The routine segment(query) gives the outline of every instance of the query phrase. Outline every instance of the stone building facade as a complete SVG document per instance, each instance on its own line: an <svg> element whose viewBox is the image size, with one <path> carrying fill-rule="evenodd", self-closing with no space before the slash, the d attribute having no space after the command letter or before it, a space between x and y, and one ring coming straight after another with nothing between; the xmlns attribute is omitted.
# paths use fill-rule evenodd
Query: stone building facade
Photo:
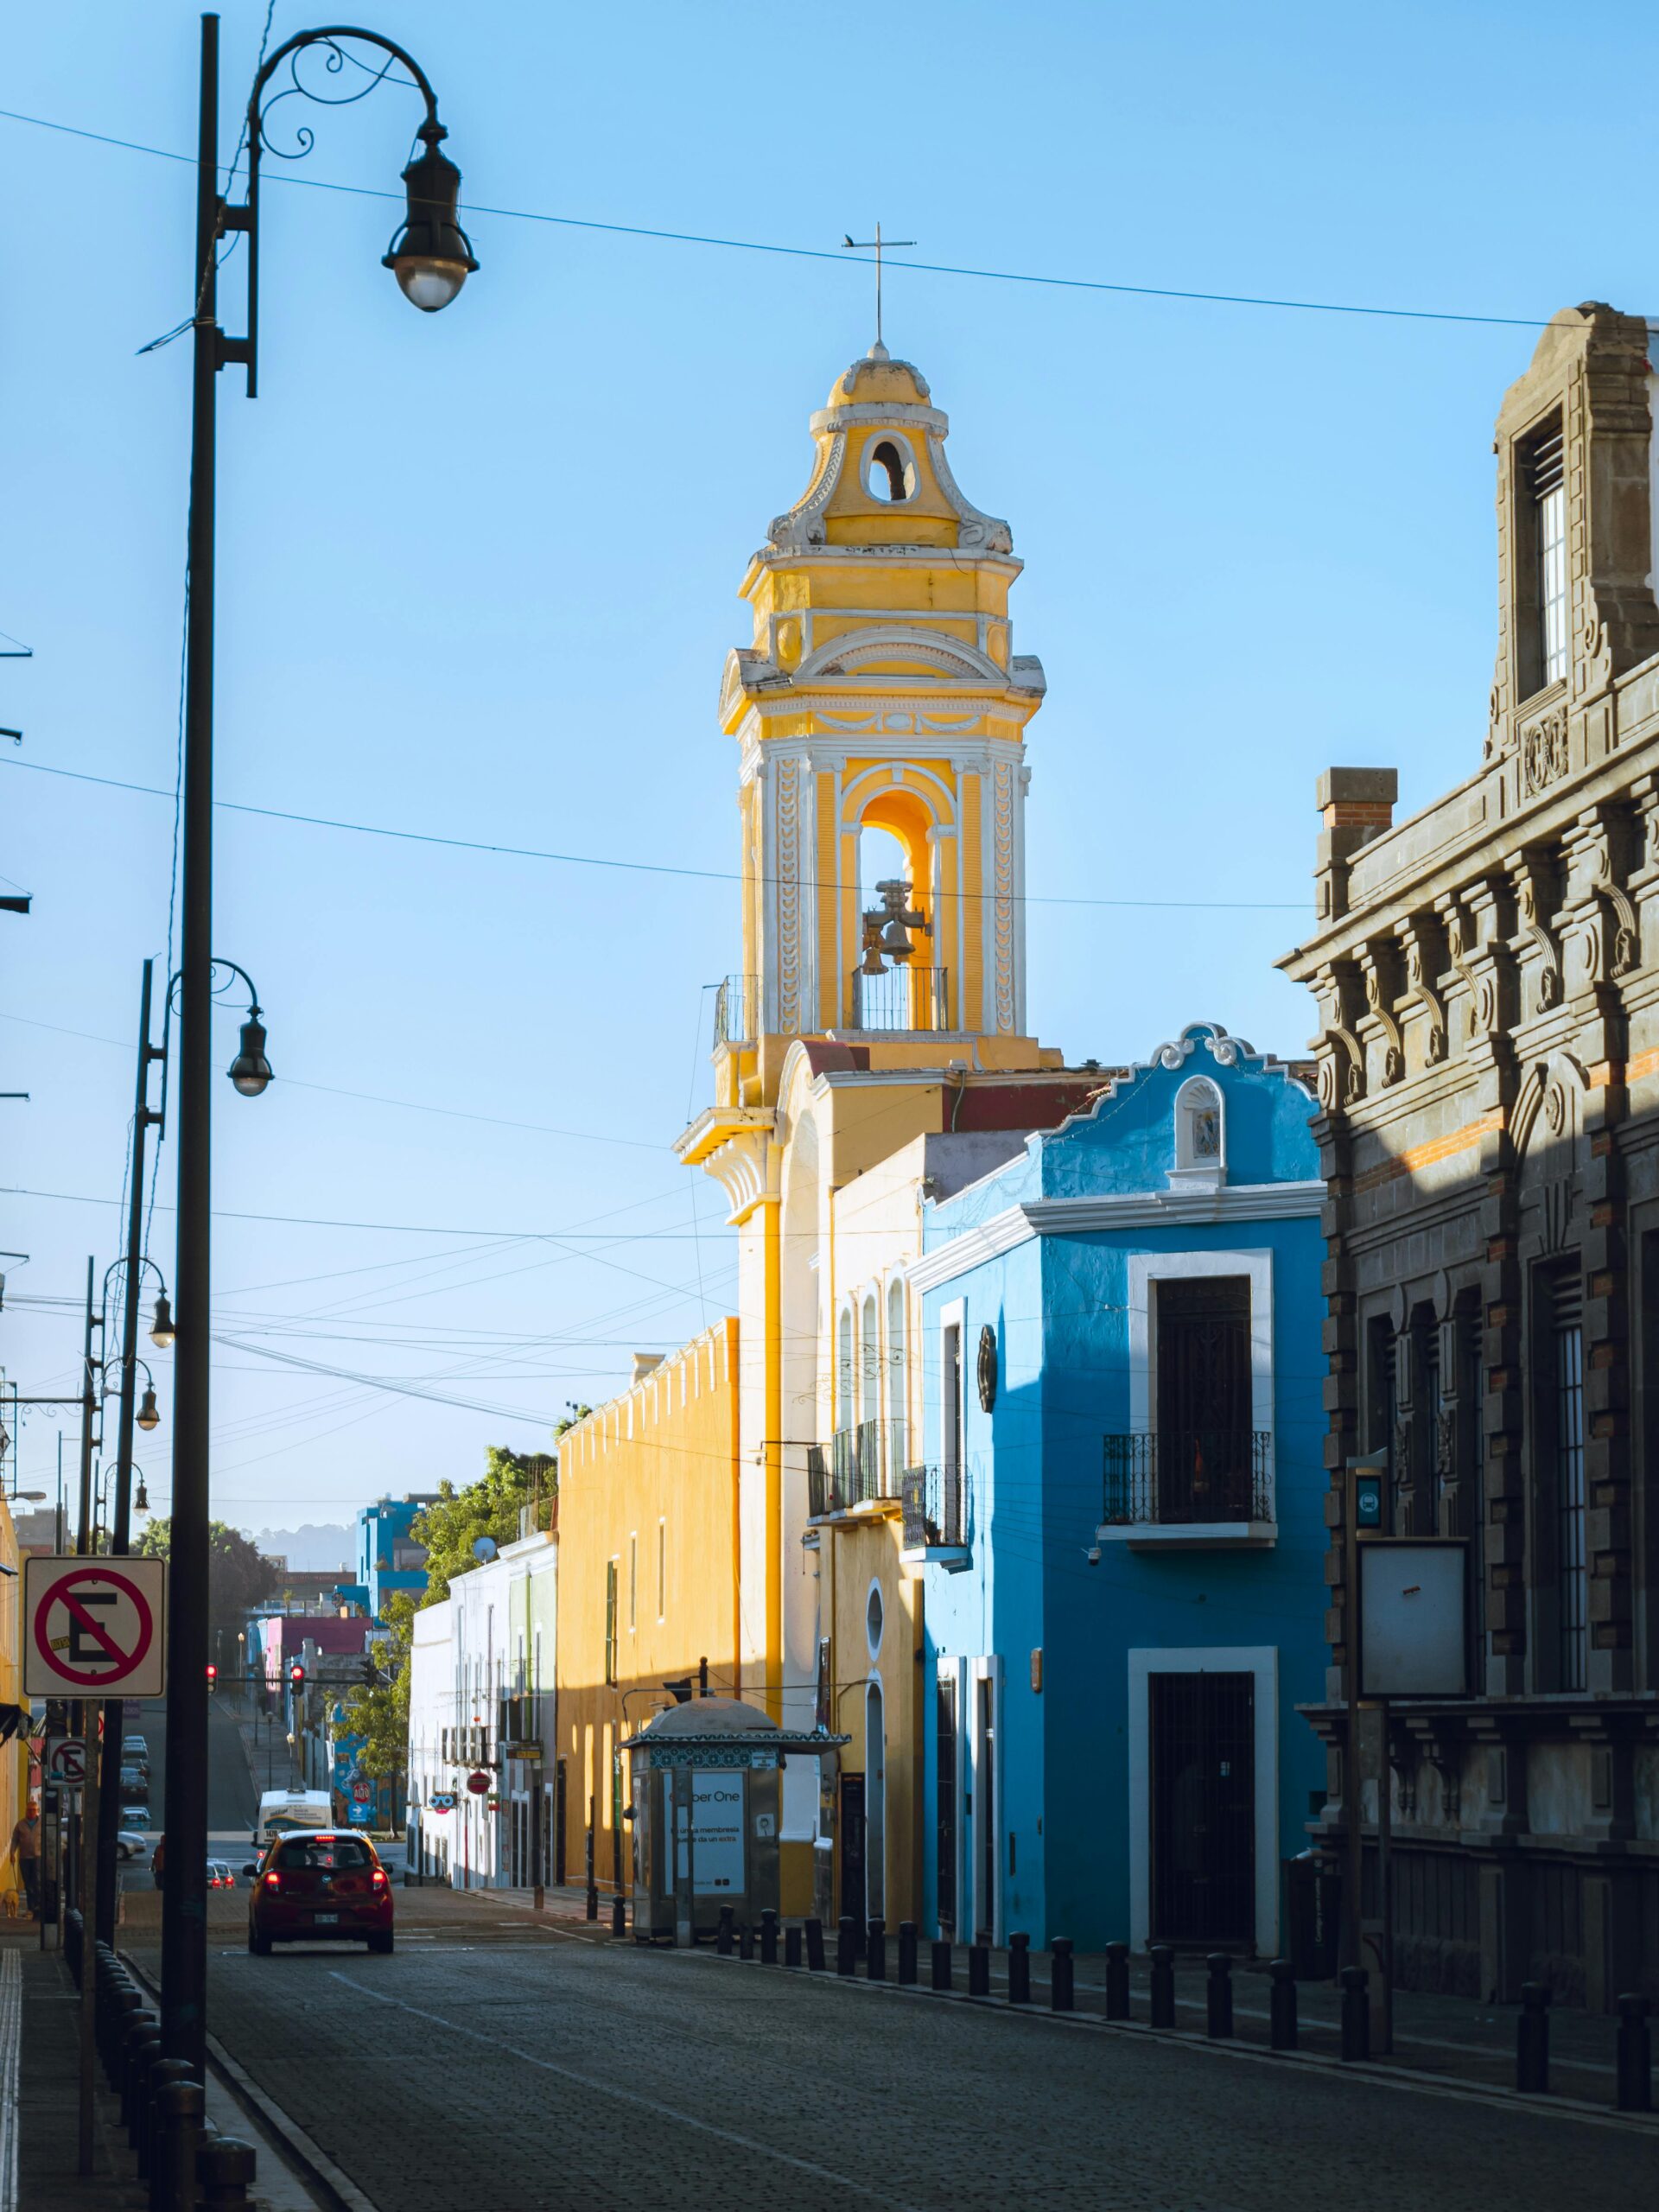
<svg viewBox="0 0 1659 2212"><path fill-rule="evenodd" d="M1328 1747L1330 1798L1315 1837L1335 1849L1346 1824L1343 1743L1351 1608L1343 1577L1343 1461L1361 1452L1387 1452L1386 1525L1393 1533L1469 1537L1469 1695L1395 1708L1390 1742L1396 1967L1405 1984L1510 1999L1525 1979L1547 1980L1558 1999L1608 2010L1623 1989L1659 1993L1659 603L1656 603L1655 378L1646 321L1594 303L1555 316L1497 421L1498 650L1484 754L1476 772L1414 817L1394 824L1392 771L1332 769L1321 780L1314 931L1281 964L1316 994L1325 1239L1329 1700L1310 1714Z"/></svg>

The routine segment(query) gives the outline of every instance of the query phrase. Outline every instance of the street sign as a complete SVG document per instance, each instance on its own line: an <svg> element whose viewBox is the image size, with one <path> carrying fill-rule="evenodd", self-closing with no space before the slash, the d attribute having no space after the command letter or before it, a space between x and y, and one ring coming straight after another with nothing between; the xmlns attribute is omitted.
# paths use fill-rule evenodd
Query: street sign
<svg viewBox="0 0 1659 2212"><path fill-rule="evenodd" d="M24 1694L83 1697L116 1692L132 1698L160 1696L165 1689L165 1616L166 1562L161 1559L123 1557L117 1564L94 1556L27 1558L24 1568Z"/></svg>
<svg viewBox="0 0 1659 2212"><path fill-rule="evenodd" d="M445 1813L454 1808L457 1801L455 1793L446 1791L435 1791L431 1794L427 1809L435 1813Z"/></svg>
<svg viewBox="0 0 1659 2212"><path fill-rule="evenodd" d="M86 1768L86 1745L82 1738L53 1735L47 1739L44 1773L45 1779L50 1784L78 1788L85 1784Z"/></svg>
<svg viewBox="0 0 1659 2212"><path fill-rule="evenodd" d="M348 1809L349 1821L358 1824L367 1824L372 1819L372 1807L367 1803L359 1802L352 1805Z"/></svg>
<svg viewBox="0 0 1659 2212"><path fill-rule="evenodd" d="M1358 1546L1359 1694L1367 1700L1420 1696L1460 1697L1467 1694L1465 1611L1467 1586L1467 1541L1461 1538L1373 1539Z"/></svg>
<svg viewBox="0 0 1659 2212"><path fill-rule="evenodd" d="M357 1780L351 1784L352 1795L355 1803L363 1804L370 1802L372 1797L372 1784L365 1780Z"/></svg>
<svg viewBox="0 0 1659 2212"><path fill-rule="evenodd" d="M1355 1477L1355 1517L1357 1528L1363 1529L1379 1530L1382 1528L1382 1476L1377 1472L1360 1471Z"/></svg>
<svg viewBox="0 0 1659 2212"><path fill-rule="evenodd" d="M474 1795L483 1795L492 1788L491 1777L487 1772L475 1771L468 1776L467 1785L468 1791Z"/></svg>

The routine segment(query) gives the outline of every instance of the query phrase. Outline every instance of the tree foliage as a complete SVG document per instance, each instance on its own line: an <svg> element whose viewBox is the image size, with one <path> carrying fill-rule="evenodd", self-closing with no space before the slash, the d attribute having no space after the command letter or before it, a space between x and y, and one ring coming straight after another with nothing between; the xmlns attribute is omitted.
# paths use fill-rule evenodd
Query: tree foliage
<svg viewBox="0 0 1659 2212"><path fill-rule="evenodd" d="M271 1595L276 1581L276 1569L245 1534L217 1520L209 1522L208 1612L210 1626L237 1626L245 1613ZM171 1521L163 1516L149 1522L133 1548L140 1555L170 1557Z"/></svg>
<svg viewBox="0 0 1659 2212"><path fill-rule="evenodd" d="M389 1641L376 1646L378 1660L375 1681L350 1693L345 1701L346 1729L364 1740L359 1763L365 1773L380 1778L401 1773L406 1760L410 1700L410 1658L414 1617L417 1609L414 1592L401 1591L390 1593L385 1603L385 1623L390 1633Z"/></svg>

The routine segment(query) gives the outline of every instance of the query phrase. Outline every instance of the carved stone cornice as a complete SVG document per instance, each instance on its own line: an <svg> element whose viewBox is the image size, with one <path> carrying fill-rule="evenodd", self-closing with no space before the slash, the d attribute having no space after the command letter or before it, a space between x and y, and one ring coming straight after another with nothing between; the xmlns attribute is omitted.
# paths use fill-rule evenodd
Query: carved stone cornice
<svg viewBox="0 0 1659 2212"><path fill-rule="evenodd" d="M1375 938L1365 941L1357 950L1364 988L1368 1016L1381 1033L1383 1044L1382 1082L1385 1088L1404 1080L1406 1065L1402 1030L1395 1014L1396 949L1390 938Z"/></svg>
<svg viewBox="0 0 1659 2212"><path fill-rule="evenodd" d="M1395 926L1404 956L1406 976L1405 1001L1421 1006L1427 1018L1424 1058L1430 1066L1439 1065L1447 1055L1449 1038L1446 1008L1436 987L1444 962L1443 928L1436 915L1418 911L1402 918Z"/></svg>
<svg viewBox="0 0 1659 2212"><path fill-rule="evenodd" d="M1508 861L1508 872L1516 901L1516 929L1510 945L1519 957L1530 950L1539 963L1534 989L1534 1011L1541 1014L1560 1004L1564 984L1561 947L1554 932L1556 870L1552 857L1538 847L1528 847Z"/></svg>
<svg viewBox="0 0 1659 2212"><path fill-rule="evenodd" d="M1326 1113L1339 1114L1365 1096L1365 1054L1357 1033L1361 987L1357 966L1350 961L1338 961L1321 968L1309 981L1319 1002L1320 1027L1310 1045L1316 1059L1319 1102Z"/></svg>

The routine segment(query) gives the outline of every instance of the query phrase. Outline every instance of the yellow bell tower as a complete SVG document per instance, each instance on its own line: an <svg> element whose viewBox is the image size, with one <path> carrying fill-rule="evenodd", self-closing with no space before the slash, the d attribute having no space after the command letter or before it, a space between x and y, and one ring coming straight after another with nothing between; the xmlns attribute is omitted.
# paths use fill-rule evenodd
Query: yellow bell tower
<svg viewBox="0 0 1659 2212"><path fill-rule="evenodd" d="M728 1108L770 1104L789 1043L813 1033L881 1044L884 1063L1031 1068L1045 1058L1027 1033L1023 890L1024 731L1046 689L1039 661L1013 653L1007 593L1020 571L1007 524L975 509L957 489L944 451L949 424L917 368L890 358L880 342L842 375L810 423L817 466L802 499L775 520L740 587L754 618L753 644L729 655L720 701L722 726L741 747L743 969L721 986L716 1020L716 1101ZM874 884L860 865L871 831L895 865Z"/></svg>

